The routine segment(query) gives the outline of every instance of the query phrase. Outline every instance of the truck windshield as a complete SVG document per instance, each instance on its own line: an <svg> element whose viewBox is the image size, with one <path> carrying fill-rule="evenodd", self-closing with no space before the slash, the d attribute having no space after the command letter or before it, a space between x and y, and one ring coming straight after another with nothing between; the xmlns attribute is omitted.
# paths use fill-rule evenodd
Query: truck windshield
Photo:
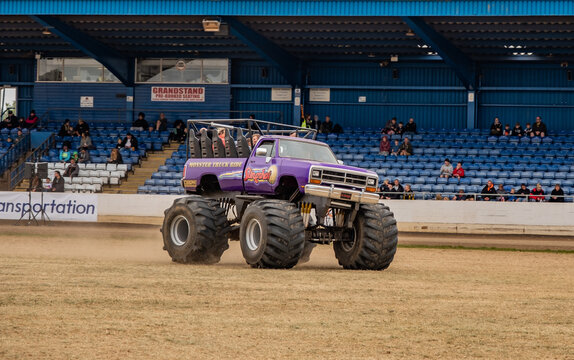
<svg viewBox="0 0 574 360"><path fill-rule="evenodd" d="M295 158L328 163L337 164L337 160L330 148L326 145L322 145L301 141L281 139L279 143L279 156L287 158Z"/></svg>

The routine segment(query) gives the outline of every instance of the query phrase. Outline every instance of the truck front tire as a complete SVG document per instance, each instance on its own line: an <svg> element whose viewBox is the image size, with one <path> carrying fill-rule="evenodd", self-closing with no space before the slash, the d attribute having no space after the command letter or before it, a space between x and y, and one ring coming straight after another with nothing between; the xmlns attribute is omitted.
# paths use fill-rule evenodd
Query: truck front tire
<svg viewBox="0 0 574 360"><path fill-rule="evenodd" d="M253 267L264 268L291 268L296 265L304 249L305 237L305 231L300 211L295 205L286 201L276 200L259 200L250 204L246 209L242 217L240 231L240 244L243 255L247 263Z"/></svg>
<svg viewBox="0 0 574 360"><path fill-rule="evenodd" d="M396 252L398 240L398 231L393 213L385 206L381 204L376 204L372 205L361 205L354 223L354 235L352 241L348 242L334 242L334 248L335 254L340 264L346 269L383 270L389 266L393 259Z"/></svg>
<svg viewBox="0 0 574 360"><path fill-rule="evenodd" d="M219 262L221 256L228 247L227 234L230 228L225 215L225 210L220 207L217 201L204 198L200 196L190 196L175 200L172 206L166 210L162 229L164 248L175 262L184 263L198 263L211 264Z"/></svg>

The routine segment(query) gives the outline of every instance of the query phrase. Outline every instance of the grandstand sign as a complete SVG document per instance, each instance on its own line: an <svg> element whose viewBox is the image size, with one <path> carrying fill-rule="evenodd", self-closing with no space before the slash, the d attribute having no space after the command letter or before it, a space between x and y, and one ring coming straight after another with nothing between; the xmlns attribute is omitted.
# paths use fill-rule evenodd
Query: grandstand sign
<svg viewBox="0 0 574 360"><path fill-rule="evenodd" d="M205 102L205 87L165 87L155 86L151 88L151 101L183 102Z"/></svg>

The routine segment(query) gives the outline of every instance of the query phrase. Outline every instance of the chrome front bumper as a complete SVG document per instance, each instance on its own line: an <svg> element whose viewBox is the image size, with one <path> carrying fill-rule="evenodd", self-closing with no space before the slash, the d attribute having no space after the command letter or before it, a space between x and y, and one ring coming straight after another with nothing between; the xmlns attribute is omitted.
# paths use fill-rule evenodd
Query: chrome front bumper
<svg viewBox="0 0 574 360"><path fill-rule="evenodd" d="M309 184L305 186L305 194L339 200L347 201L364 204L376 204L379 202L379 198L378 194L361 191L345 189L327 186Z"/></svg>

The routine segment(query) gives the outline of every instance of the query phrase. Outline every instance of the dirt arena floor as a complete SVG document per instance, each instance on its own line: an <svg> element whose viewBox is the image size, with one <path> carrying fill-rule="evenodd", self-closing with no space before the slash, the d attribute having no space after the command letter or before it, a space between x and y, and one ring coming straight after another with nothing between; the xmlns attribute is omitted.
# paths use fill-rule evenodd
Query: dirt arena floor
<svg viewBox="0 0 574 360"><path fill-rule="evenodd" d="M0 226L0 359L424 359L453 359L474 358L497 359L574 359L574 253L471 250L400 247L390 269L380 272L342 270L338 265L330 246L318 246L313 253L310 262L288 270L251 269L244 262L237 242L233 242L219 264L212 266L174 264L163 250L158 226L87 225L15 226L3 222ZM436 242L419 236L401 235L400 244ZM478 238L476 245L506 244L502 239ZM465 240L454 236L452 244Z"/></svg>

